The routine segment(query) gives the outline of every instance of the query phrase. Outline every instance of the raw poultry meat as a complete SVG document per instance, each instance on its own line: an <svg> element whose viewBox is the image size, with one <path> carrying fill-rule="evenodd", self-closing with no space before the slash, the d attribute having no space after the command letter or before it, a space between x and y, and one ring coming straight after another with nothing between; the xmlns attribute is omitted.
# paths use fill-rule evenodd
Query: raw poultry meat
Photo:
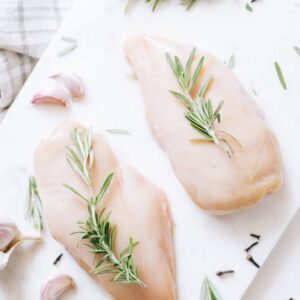
<svg viewBox="0 0 300 300"><path fill-rule="evenodd" d="M280 186L282 181L280 155L276 139L267 126L257 105L245 91L230 69L211 54L198 48L191 68L195 69L196 63L201 57L205 58L204 65L197 84L198 88L209 78L213 78L206 94L207 98L211 99L214 109L221 101L225 101L221 111L221 124L216 123L216 128L228 132L238 140L242 147L233 142L232 146L234 151L233 157L229 158L225 151L211 142L201 143L192 143L191 139L201 138L200 134L188 123L184 116L186 108L180 101L170 94L169 90L180 91L179 85L166 59L167 51L172 57L177 56L183 63L187 62L193 46L180 44L160 38L138 36L129 38L125 43L125 55L136 73L144 97L146 116L153 135L162 148L166 151L177 177L182 184L193 201L201 208L211 213L220 214L237 211L252 205L259 201L267 194L277 190ZM198 91L192 90L192 95Z"/></svg>
<svg viewBox="0 0 300 300"><path fill-rule="evenodd" d="M110 223L117 226L115 242L117 254L126 247L131 236L134 241L139 241L133 252L134 260L140 278L147 285L147 289L134 285L126 285L110 281L113 275L109 274L95 276L96 280L101 284L114 299L127 300L172 300L177 299L175 280L175 262L173 250L172 231L173 225L169 211L167 199L160 189L149 182L129 166L121 165L116 159L111 149L103 137L94 134L92 144L95 157L93 166L91 170L91 176L94 192L96 192L110 172L114 173L113 179L103 199L98 206L97 211L104 207L111 212ZM71 233L78 231L78 221L85 221L88 215L86 203L78 197L65 188L62 184L67 183L71 185L83 195L88 195L88 189L81 179L74 172L67 162L66 157L66 146L73 147L70 135L74 128L81 128L79 124L71 122L60 125L49 138L44 140L39 144L34 156L35 174L48 226L53 237L65 246L78 262L86 271L90 271L93 265L93 256L88 247L82 244L77 246L80 236Z"/></svg>

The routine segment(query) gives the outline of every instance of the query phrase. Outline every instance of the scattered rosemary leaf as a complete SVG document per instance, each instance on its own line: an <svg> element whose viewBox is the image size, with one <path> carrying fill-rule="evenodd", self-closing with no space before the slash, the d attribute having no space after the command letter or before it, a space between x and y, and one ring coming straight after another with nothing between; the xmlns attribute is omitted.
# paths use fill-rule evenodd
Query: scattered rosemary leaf
<svg viewBox="0 0 300 300"><path fill-rule="evenodd" d="M254 95L257 96L257 93L255 89L252 89Z"/></svg>
<svg viewBox="0 0 300 300"><path fill-rule="evenodd" d="M207 278L205 278L203 282L201 287L201 291L200 300L222 300L222 299L215 287L213 285L211 281Z"/></svg>
<svg viewBox="0 0 300 300"><path fill-rule="evenodd" d="M294 49L296 53L300 56L300 48L296 46L295 45Z"/></svg>
<svg viewBox="0 0 300 300"><path fill-rule="evenodd" d="M43 230L43 221L41 212L42 208L42 205L40 197L37 188L37 184L35 178L32 176L29 177L28 187L27 202L26 217L28 218L32 218L33 220L33 224L34 226L39 232Z"/></svg>
<svg viewBox="0 0 300 300"><path fill-rule="evenodd" d="M252 12L253 10L250 4L248 2L245 7L249 12Z"/></svg>
<svg viewBox="0 0 300 300"><path fill-rule="evenodd" d="M113 134L121 134L130 135L130 132L128 130L120 129L106 129L107 132Z"/></svg>
<svg viewBox="0 0 300 300"><path fill-rule="evenodd" d="M77 46L77 44L75 43L73 44L72 44L63 49L59 52L58 51L57 56L61 57L69 53L74 50Z"/></svg>
<svg viewBox="0 0 300 300"><path fill-rule="evenodd" d="M233 69L235 65L236 59L235 61L235 56L233 55L232 54L229 60L228 67L231 69Z"/></svg>
<svg viewBox="0 0 300 300"><path fill-rule="evenodd" d="M66 36L62 36L61 39L62 40L66 42L73 43L77 43L77 40L71 37Z"/></svg>
<svg viewBox="0 0 300 300"><path fill-rule="evenodd" d="M277 75L280 82L284 90L287 90L287 87L284 79L283 74L279 65L276 61L275 63L274 63Z"/></svg>

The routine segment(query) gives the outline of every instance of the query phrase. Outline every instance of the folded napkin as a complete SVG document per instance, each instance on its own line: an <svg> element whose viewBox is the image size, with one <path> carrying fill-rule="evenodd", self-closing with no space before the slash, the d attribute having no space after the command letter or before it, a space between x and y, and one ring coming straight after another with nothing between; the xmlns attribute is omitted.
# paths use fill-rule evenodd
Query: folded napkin
<svg viewBox="0 0 300 300"><path fill-rule="evenodd" d="M11 104L33 68L35 64L40 57L72 5L75 0L0 0L0 110L6 109Z"/></svg>

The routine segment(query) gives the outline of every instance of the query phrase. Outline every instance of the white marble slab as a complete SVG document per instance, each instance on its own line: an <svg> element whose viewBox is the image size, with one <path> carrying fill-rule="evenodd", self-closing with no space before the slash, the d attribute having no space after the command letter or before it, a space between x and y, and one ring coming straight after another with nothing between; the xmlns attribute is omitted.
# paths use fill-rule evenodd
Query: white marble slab
<svg viewBox="0 0 300 300"><path fill-rule="evenodd" d="M299 161L300 145L297 135L300 127L299 102L300 57L291 48L300 43L298 35L300 9L290 1L280 0L257 1L251 14L245 8L245 2L228 0L201 1L188 13L170 1L165 1L157 12L153 15L147 6L140 1L127 16L123 12L124 0L80 0L56 36L24 87L0 128L0 211L9 215L28 231L32 228L24 220L24 211L27 175L32 172L32 155L38 141L49 133L56 125L65 120L75 119L105 134L120 158L136 168L165 191L169 199L175 224L174 240L176 249L178 290L180 299L188 300L199 299L201 282L207 274L226 300L240 299L257 273L257 269L246 261L243 249L251 243L250 232L260 233L263 237L261 244L255 250L255 257L259 263L263 264L299 207L298 192L300 188ZM267 121L278 138L284 162L284 185L280 192L266 198L258 205L241 213L220 217L206 215L193 204L174 175L166 156L151 137L144 116L142 97L137 82L130 79L130 69L122 54L122 42L125 37L135 32L161 35L199 46L212 52L225 62L234 53L236 60L235 72L250 94L254 88L258 96L254 97L263 109ZM64 299L110 299L104 292L46 232L43 245L35 246L25 245L16 251L7 269L0 274L0 299L18 300L37 299L41 285L52 275L62 273L72 274L77 284L77 289ZM81 75L86 85L87 93L83 102L72 105L69 109L54 107L35 107L30 104L31 96L46 76L59 71L74 71ZM64 46L60 38L63 34L76 38L79 45L75 51L62 58L57 57L56 53ZM289 89L285 92L279 84L274 68L274 61L279 61ZM108 128L122 128L131 131L131 136L109 135L104 132ZM236 275L221 279L215 276L216 270L231 268L236 271ZM54 267L52 262L62 250L65 254L58 266Z"/></svg>

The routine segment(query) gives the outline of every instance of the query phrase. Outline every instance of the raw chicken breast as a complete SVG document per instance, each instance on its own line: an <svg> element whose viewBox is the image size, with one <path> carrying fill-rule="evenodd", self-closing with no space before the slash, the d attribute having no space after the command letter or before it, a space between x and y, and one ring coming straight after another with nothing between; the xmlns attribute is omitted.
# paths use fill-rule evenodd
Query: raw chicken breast
<svg viewBox="0 0 300 300"><path fill-rule="evenodd" d="M186 63L193 47L176 43L160 38L138 36L127 40L125 44L125 53L136 74L144 96L146 115L151 131L158 142L168 155L176 175L194 202L203 209L209 212L218 214L236 211L254 204L260 200L265 195L278 189L282 181L279 149L275 138L266 125L259 110L256 105L242 87L232 72L210 53L197 49L195 60L193 64L194 69L201 56L205 57L204 65L200 78L200 84L204 84L207 79L211 77L212 81L206 94L211 100L214 108L223 100L224 104L221 110L221 123L214 126L218 129L228 132L241 143L242 149L236 144L232 144L235 152L231 160L223 149L210 142L200 143L191 143L191 139L201 138L200 134L194 130L184 117L186 108L180 101L170 94L169 90L181 92L180 88L165 56L167 51L172 57L178 56L182 63Z"/></svg>
<svg viewBox="0 0 300 300"><path fill-rule="evenodd" d="M142 281L147 285L147 289L134 285L125 285L110 281L111 275L99 275L94 277L107 291L114 299L131 300L170 300L177 299L175 281L175 271L172 234L172 222L166 198L161 191L130 167L121 165L117 161L111 149L101 136L93 136L93 148L95 156L95 162L90 174L95 194L108 175L113 171L114 177L102 201L97 209L102 209L103 205L107 208L107 212L111 211L110 221L117 226L115 245L117 254L127 246L130 237L140 242L134 249L134 261ZM85 203L71 192L63 187L62 183L68 183L84 195L88 195L88 190L83 182L74 172L66 161L66 145L73 147L70 135L72 129L82 127L75 123L64 123L56 129L50 137L39 144L34 156L35 172L38 186L48 226L54 238L64 245L77 261L86 271L90 271L93 265L93 257L87 246L81 244L77 247L80 236L69 234L78 231L77 222L87 220L87 207Z"/></svg>

